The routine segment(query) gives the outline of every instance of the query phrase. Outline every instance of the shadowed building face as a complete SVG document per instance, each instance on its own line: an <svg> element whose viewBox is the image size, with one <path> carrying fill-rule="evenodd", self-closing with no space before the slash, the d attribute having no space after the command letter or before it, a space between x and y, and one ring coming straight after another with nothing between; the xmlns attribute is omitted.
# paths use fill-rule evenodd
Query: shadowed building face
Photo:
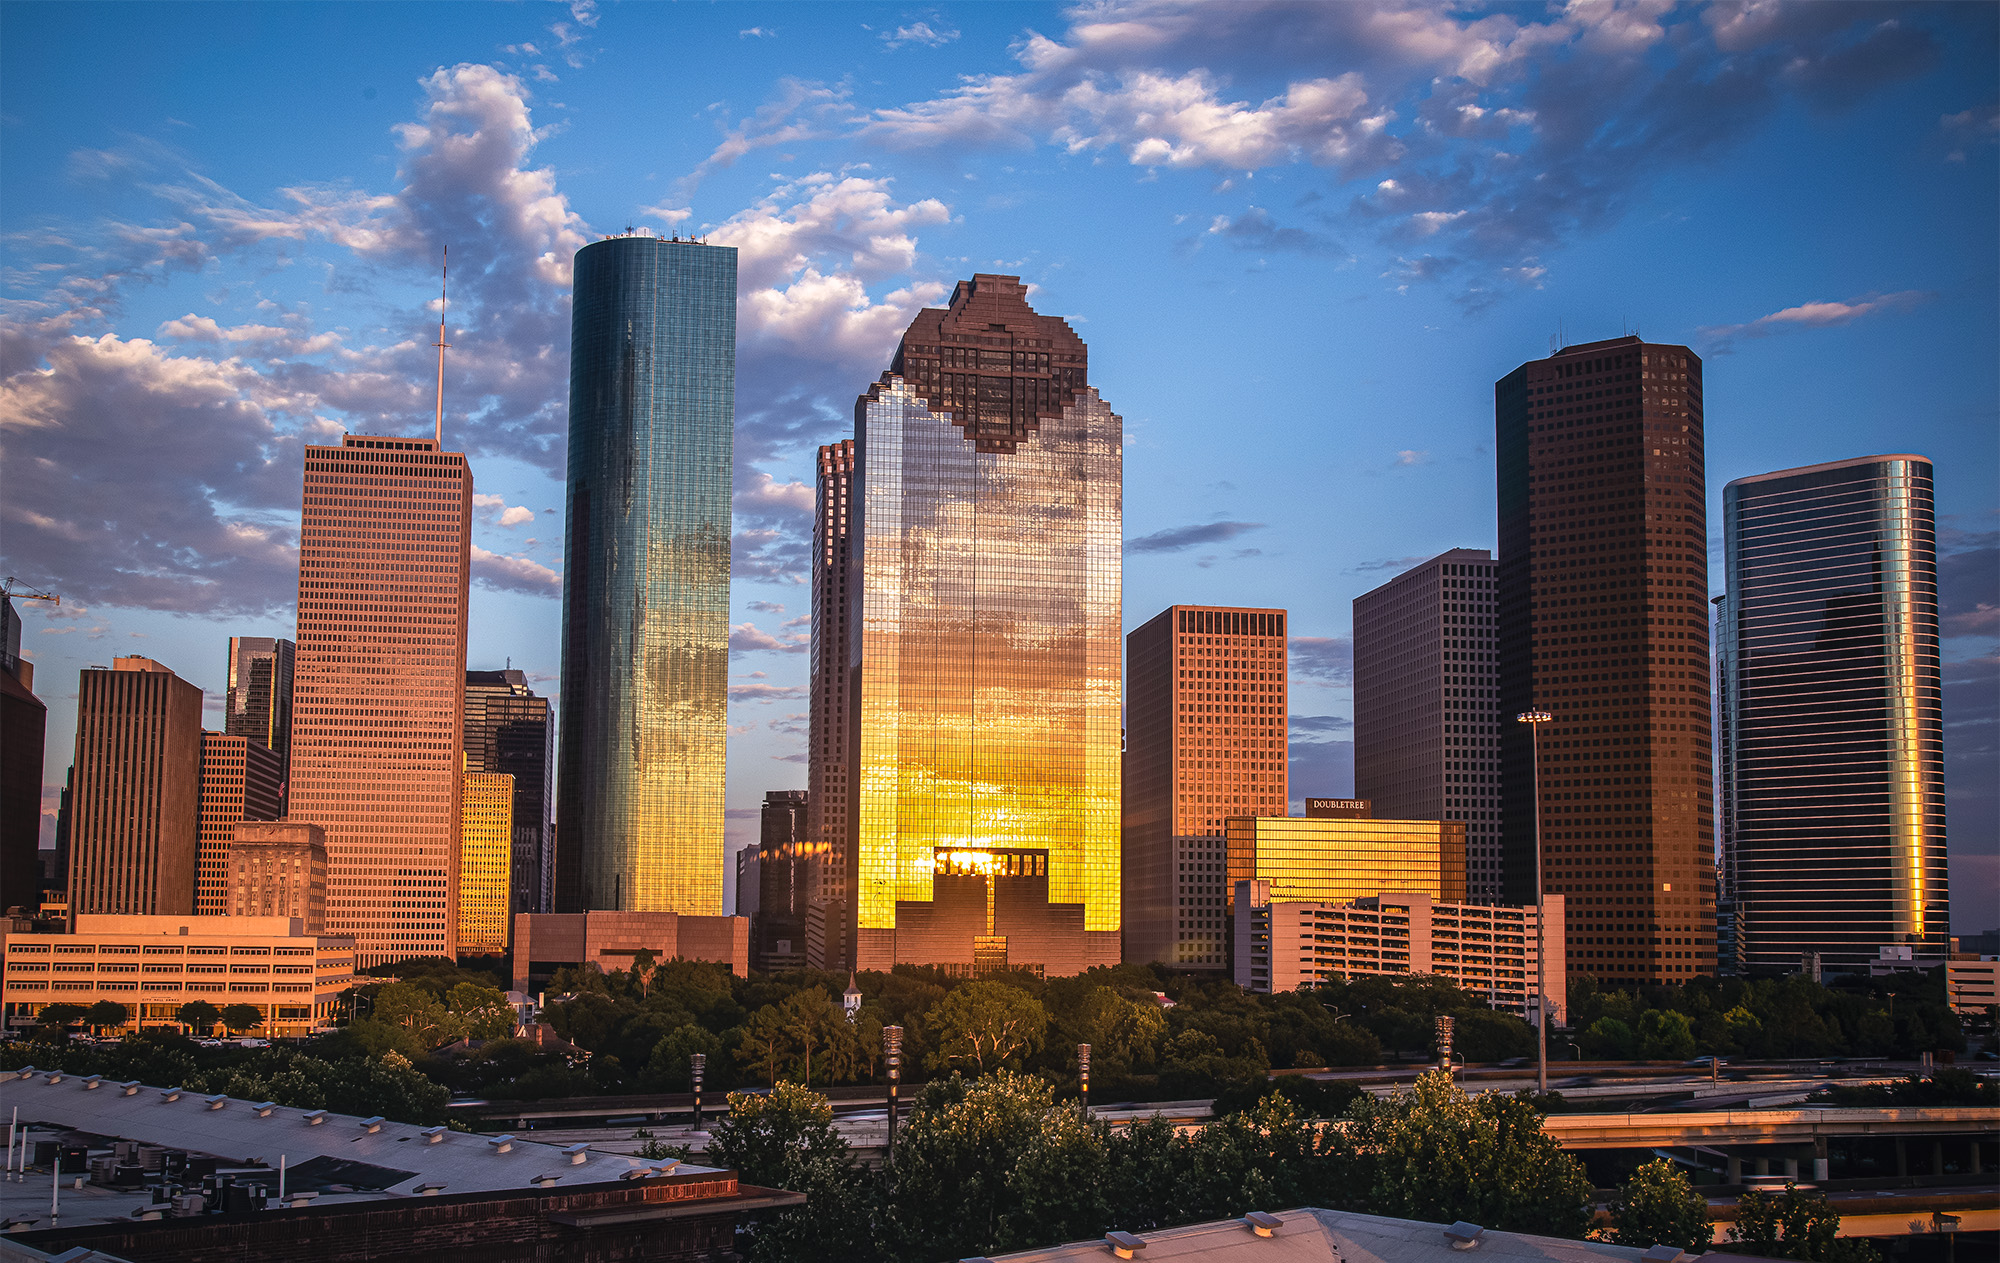
<svg viewBox="0 0 2000 1263"><path fill-rule="evenodd" d="M899 961L969 969L1003 964L1065 974L1120 959L1120 638L1122 423L1087 383L1085 347L1063 321L1034 313L1017 278L981 275L959 285L948 310L919 313L887 374L856 403L857 488L848 596L856 963L882 970Z"/></svg>

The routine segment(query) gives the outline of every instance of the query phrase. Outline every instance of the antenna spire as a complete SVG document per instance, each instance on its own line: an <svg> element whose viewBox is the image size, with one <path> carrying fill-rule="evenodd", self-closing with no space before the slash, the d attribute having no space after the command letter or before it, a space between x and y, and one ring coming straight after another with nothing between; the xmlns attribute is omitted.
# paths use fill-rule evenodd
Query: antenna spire
<svg viewBox="0 0 2000 1263"><path fill-rule="evenodd" d="M436 346L439 352L436 397L436 424L435 435L438 448L442 451L442 425L445 351L450 345L445 341L446 327L445 307L448 282L448 245L444 250L441 280L440 303L440 325Z"/></svg>

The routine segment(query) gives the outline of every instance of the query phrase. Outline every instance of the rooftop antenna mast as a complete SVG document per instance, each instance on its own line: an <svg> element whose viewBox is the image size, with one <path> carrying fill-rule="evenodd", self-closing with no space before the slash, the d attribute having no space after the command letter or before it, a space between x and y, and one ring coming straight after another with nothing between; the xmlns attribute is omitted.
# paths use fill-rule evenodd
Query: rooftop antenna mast
<svg viewBox="0 0 2000 1263"><path fill-rule="evenodd" d="M445 306L448 283L448 245L444 250L441 280L440 309L440 326L436 346L439 353L436 398L436 423L435 436L438 448L442 451L442 424L445 352L449 345L445 340L446 328Z"/></svg>

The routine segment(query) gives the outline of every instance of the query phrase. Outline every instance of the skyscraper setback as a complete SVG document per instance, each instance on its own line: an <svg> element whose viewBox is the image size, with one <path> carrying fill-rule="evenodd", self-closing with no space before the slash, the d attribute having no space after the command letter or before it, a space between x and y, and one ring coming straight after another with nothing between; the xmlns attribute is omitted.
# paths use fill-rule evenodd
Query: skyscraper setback
<svg viewBox="0 0 2000 1263"><path fill-rule="evenodd" d="M1503 840L1509 901L1532 901L1535 811L1540 806L1546 889L1566 895L1570 970L1624 983L1675 982L1715 971L1714 872L1701 360L1686 348L1626 338L1567 347L1496 382L1501 716L1542 708L1555 717L1541 728L1540 804L1532 800L1531 737L1524 724L1502 723Z"/></svg>
<svg viewBox="0 0 2000 1263"><path fill-rule="evenodd" d="M721 913L735 353L736 250L636 234L597 241L576 255L572 336L556 897L557 911L614 910L713 915Z"/></svg>
<svg viewBox="0 0 2000 1263"><path fill-rule="evenodd" d="M309 446L305 451L289 816L324 827L329 866L326 915L329 933L355 937L358 967L414 957L456 955L454 891L460 843L459 802L472 477L463 454L443 451L435 440L347 436L339 447Z"/></svg>
<svg viewBox="0 0 2000 1263"><path fill-rule="evenodd" d="M1884 946L1908 945L1929 956L1949 954L1949 928L1935 523L1931 463L1921 456L1886 454L1736 479L1723 490L1728 590L1718 630L1726 870L1736 907L1739 959L1753 971L1797 970L1806 952L1828 965L1862 966Z"/></svg>
<svg viewBox="0 0 2000 1263"><path fill-rule="evenodd" d="M1499 713L1497 670L1494 562L1485 550L1455 549L1420 564L1354 601L1355 797L1370 800L1377 815L1389 818L1454 820L1466 823L1468 893L1477 901L1501 896Z"/></svg>
<svg viewBox="0 0 2000 1263"><path fill-rule="evenodd" d="M851 912L855 877L851 839L853 790L849 782L849 639L850 525L855 511L855 443L850 439L819 448L812 564L808 778L808 864L804 935L808 965L823 969L853 968Z"/></svg>
<svg viewBox="0 0 2000 1263"><path fill-rule="evenodd" d="M1222 970L1228 966L1226 819L1284 815L1288 802L1286 611L1279 609L1175 605L1127 636L1127 728L1122 779L1122 867L1125 961L1167 963L1180 968Z"/></svg>
<svg viewBox="0 0 2000 1263"><path fill-rule="evenodd" d="M1034 312L1017 277L980 274L957 285L948 310L921 311L905 334L889 371L856 402L857 483L847 592L852 678L848 785L853 787L856 961L865 970L907 961L969 971L1015 966L1060 975L1120 959L1120 624L1122 423L1087 382L1087 348L1064 321Z"/></svg>

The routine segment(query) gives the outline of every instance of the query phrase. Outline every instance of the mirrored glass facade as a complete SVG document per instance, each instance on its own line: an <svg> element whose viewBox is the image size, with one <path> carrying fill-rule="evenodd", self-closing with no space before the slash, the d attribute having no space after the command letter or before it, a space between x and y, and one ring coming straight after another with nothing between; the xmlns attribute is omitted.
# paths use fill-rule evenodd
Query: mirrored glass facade
<svg viewBox="0 0 2000 1263"><path fill-rule="evenodd" d="M509 943L511 871L515 778L508 774L468 771L461 774L461 844L457 898L458 951L464 955L504 955Z"/></svg>
<svg viewBox="0 0 2000 1263"><path fill-rule="evenodd" d="M634 235L607 239L584 247L575 258L555 902L559 911L614 910L721 914L735 350L736 250Z"/></svg>
<svg viewBox="0 0 2000 1263"><path fill-rule="evenodd" d="M1232 914L1237 882L1269 882L1268 899L1278 902L1345 902L1381 894L1422 894L1448 903L1466 900L1466 828L1464 822L1330 817L1236 817L1226 822L1229 893Z"/></svg>
<svg viewBox="0 0 2000 1263"><path fill-rule="evenodd" d="M1894 454L1742 478L1724 488L1725 540L1729 585L1718 630L1723 717L1725 864L1736 903L1739 957L1751 970L1798 969L1804 952L1818 952L1824 965L1861 965L1887 945L1916 944L1947 951L1949 930L1935 532L1931 464L1922 457Z"/></svg>
<svg viewBox="0 0 2000 1263"><path fill-rule="evenodd" d="M465 771L509 774L514 780L510 903L513 913L549 911L553 833L548 818L553 767L549 700L535 695L522 671L509 669L498 671L467 671L464 706Z"/></svg>
<svg viewBox="0 0 2000 1263"><path fill-rule="evenodd" d="M1033 313L1017 278L981 275L959 285L948 311L924 311L907 333L892 370L857 403L857 499L849 590L856 949L860 968L885 968L897 961L974 968L998 963L1062 974L1120 959L1120 658L1122 422L1086 383L1083 345L1064 322ZM984 883L985 899L958 890L965 882ZM953 883L949 900L939 890L941 873Z"/></svg>

